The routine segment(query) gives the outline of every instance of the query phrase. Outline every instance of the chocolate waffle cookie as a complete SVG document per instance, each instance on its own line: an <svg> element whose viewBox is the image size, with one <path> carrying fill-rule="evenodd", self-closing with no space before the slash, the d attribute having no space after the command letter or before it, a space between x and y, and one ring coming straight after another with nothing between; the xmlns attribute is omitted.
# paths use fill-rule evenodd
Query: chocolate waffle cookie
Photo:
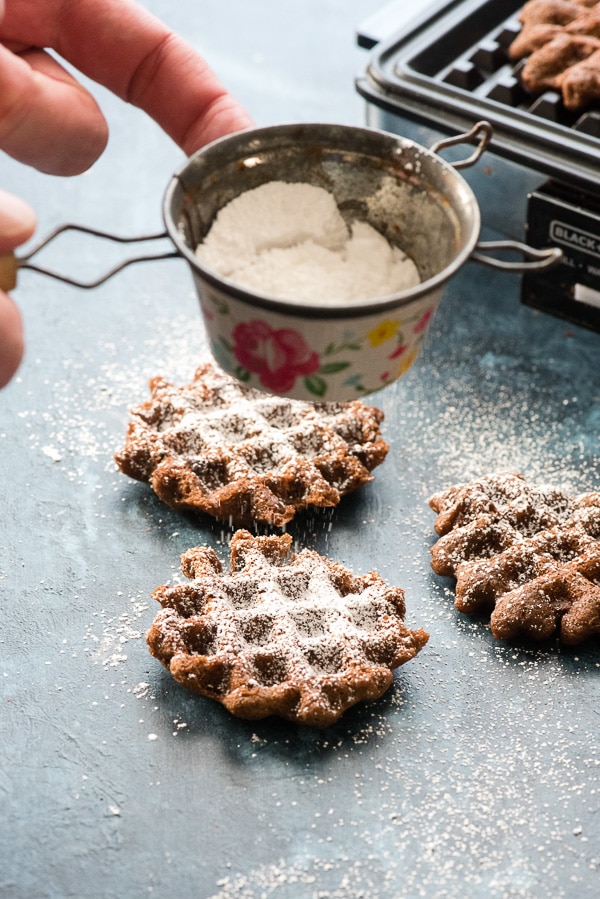
<svg viewBox="0 0 600 899"><path fill-rule="evenodd" d="M456 577L455 607L471 615L489 611L492 633L499 639L530 638L543 641L558 631L564 644L577 644L600 634L600 493L572 496L560 490L529 485L520 474L505 473L453 487L432 497L429 505L438 514L434 526L440 538L431 549L433 569L437 574Z"/></svg>
<svg viewBox="0 0 600 899"><path fill-rule="evenodd" d="M150 382L151 400L133 409L124 448L114 456L118 466L128 476L149 483L161 500L174 509L206 513L237 526L249 527L257 523L283 527L300 510L310 507L331 507L337 505L342 497L372 479L371 470L384 461L389 447L380 434L381 410L359 402L316 404L271 396L243 385L210 363L199 367L191 383L180 388L159 377Z"/></svg>
<svg viewBox="0 0 600 899"><path fill-rule="evenodd" d="M147 635L150 652L168 668L173 677L187 688L222 703L233 715L252 720L274 715L303 724L325 727L336 722L346 709L358 702L380 698L393 682L392 670L414 657L429 639L424 630L410 630L404 625L405 603L403 590L388 586L375 572L358 577L344 567L304 548L299 554L291 554L291 535L255 537L241 529L231 539L231 571L225 573L215 551L207 546L191 549L182 556L182 571L190 581L184 585L159 587L153 595L162 606Z"/></svg>
<svg viewBox="0 0 600 899"><path fill-rule="evenodd" d="M526 60L520 73L521 80L525 88L533 94L549 90L560 92L566 109L573 111L581 110L600 98L600 3L595 0L568 2L564 0L530 0L520 11L519 17L523 27L509 48L509 56L515 60Z"/></svg>

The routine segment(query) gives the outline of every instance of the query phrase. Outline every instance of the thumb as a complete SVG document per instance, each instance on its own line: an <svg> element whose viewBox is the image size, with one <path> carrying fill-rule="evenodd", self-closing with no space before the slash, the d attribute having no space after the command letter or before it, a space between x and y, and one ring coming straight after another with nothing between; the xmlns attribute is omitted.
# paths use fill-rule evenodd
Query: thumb
<svg viewBox="0 0 600 899"><path fill-rule="evenodd" d="M28 240L35 231L36 223L36 216L32 208L21 199L0 189L0 253L6 253Z"/></svg>
<svg viewBox="0 0 600 899"><path fill-rule="evenodd" d="M21 316L17 307L10 295L0 290L0 388L4 387L10 380L15 373L22 359L24 349L23 326Z"/></svg>
<svg viewBox="0 0 600 899"><path fill-rule="evenodd" d="M19 365L23 354L23 327L20 314L11 297L0 289L0 388L4 387L12 377ZM36 225L36 216L32 209L23 201L13 195L0 190L0 255L9 253L17 246L26 241L34 232Z"/></svg>

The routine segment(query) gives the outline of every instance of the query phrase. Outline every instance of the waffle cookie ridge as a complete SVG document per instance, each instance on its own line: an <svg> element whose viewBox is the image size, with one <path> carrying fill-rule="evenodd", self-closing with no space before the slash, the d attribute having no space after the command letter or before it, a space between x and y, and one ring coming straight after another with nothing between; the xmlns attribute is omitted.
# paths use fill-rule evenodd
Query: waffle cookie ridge
<svg viewBox="0 0 600 899"><path fill-rule="evenodd" d="M452 487L431 497L430 506L438 514L434 526L439 538L431 550L431 566L438 575L456 577L455 605L458 610L472 615L489 612L492 634L499 639L529 638L543 641L558 633L563 644L575 645L600 635L600 493L590 493L574 496L553 488L529 485L519 473L502 473Z"/></svg>
<svg viewBox="0 0 600 899"><path fill-rule="evenodd" d="M212 547L195 547L182 555L182 570L189 582L179 585L158 587L153 596L162 606L146 636L151 653L162 662L176 680L192 691L221 702L232 714L249 720L275 715L296 723L321 727L333 725L346 709L358 702L380 698L393 682L393 669L416 656L429 637L424 630L411 630L404 624L405 600L402 589L389 586L374 571L361 576L307 548L292 554L290 535L256 537L241 529L233 535L230 545L230 571L226 572Z"/></svg>
<svg viewBox="0 0 600 899"><path fill-rule="evenodd" d="M150 381L151 399L132 409L124 448L114 455L120 471L137 480L148 482L161 500L176 510L205 513L232 525L249 527L257 523L282 527L301 509L336 506L344 495L372 480L371 470L384 461L389 448L379 430L384 413L359 401L317 404L268 395L240 383L210 363L199 366L191 383L178 387L159 377Z"/></svg>

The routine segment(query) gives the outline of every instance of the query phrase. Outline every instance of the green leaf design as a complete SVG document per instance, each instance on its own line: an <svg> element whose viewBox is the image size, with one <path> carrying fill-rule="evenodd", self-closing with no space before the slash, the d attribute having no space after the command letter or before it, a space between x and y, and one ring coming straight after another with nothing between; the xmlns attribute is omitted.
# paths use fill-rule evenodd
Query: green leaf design
<svg viewBox="0 0 600 899"><path fill-rule="evenodd" d="M334 363L329 363L320 367L319 372L320 375L330 375L335 374L344 370L350 366L350 362L332 362Z"/></svg>
<svg viewBox="0 0 600 899"><path fill-rule="evenodd" d="M235 375L237 379L241 382L247 382L250 380L251 376L250 372L242 366L237 366L235 370Z"/></svg>
<svg viewBox="0 0 600 899"><path fill-rule="evenodd" d="M322 355L325 356L330 356L348 350L359 351L361 348L361 342L356 341L342 343L338 346L332 343L329 344Z"/></svg>
<svg viewBox="0 0 600 899"><path fill-rule="evenodd" d="M219 340L228 352L232 352L233 350L232 346L228 340L222 336L221 337L220 335Z"/></svg>
<svg viewBox="0 0 600 899"><path fill-rule="evenodd" d="M216 312L222 315L229 315L229 308L227 302L223 300L212 297L213 304L215 308Z"/></svg>
<svg viewBox="0 0 600 899"><path fill-rule="evenodd" d="M316 396L323 397L327 390L327 384L324 379L315 375L304 377L304 383L307 390Z"/></svg>

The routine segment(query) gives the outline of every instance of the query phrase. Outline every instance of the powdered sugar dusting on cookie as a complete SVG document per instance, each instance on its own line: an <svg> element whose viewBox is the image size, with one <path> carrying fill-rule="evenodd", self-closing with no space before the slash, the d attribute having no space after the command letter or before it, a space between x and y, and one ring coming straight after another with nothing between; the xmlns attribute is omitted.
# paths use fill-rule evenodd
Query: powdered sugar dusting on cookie
<svg viewBox="0 0 600 899"><path fill-rule="evenodd" d="M380 697L392 683L391 670L414 657L428 640L425 631L410 631L404 624L404 598L402 590L389 587L374 573L359 578L311 550L289 556L291 537L254 538L246 531L238 531L231 540L231 573L224 573L212 549L199 547L183 555L182 569L192 582L179 588L160 587L153 594L162 606L147 636L151 651L185 687L221 702L236 716L253 719L276 715L299 723L322 727L333 725L347 708L359 701Z"/></svg>
<svg viewBox="0 0 600 899"><path fill-rule="evenodd" d="M600 634L600 493L589 493L575 498L552 488L542 488L529 484L519 475L505 473L452 487L432 497L429 504L438 514L434 526L440 538L432 548L431 564L436 574L456 576L455 604L459 611L474 614L491 610L491 629L495 637L508 640L523 636L546 641L557 632L565 643L575 645Z"/></svg>
<svg viewBox="0 0 600 899"><path fill-rule="evenodd" d="M192 382L179 387L159 377L151 382L151 400L133 409L124 448L114 455L119 467L126 475L150 483L157 495L173 509L202 512L238 525L268 524L283 527L298 511L311 507L329 507L337 505L342 496L372 479L371 470L384 460L388 447L378 429L383 417L380 410L357 401L343 404L316 404L267 396L236 381L211 364L200 365Z"/></svg>

